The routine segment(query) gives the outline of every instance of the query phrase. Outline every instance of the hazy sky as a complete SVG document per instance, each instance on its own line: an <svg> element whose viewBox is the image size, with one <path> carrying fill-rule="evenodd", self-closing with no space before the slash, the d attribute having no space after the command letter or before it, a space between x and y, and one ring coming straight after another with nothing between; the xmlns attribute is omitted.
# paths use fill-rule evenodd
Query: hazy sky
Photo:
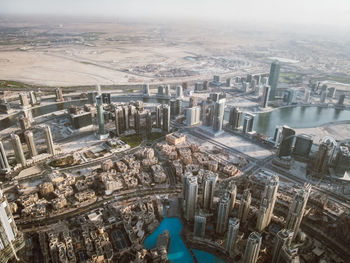
<svg viewBox="0 0 350 263"><path fill-rule="evenodd" d="M203 19L216 20L249 21L253 23L269 22L278 23L329 25L340 27L350 27L350 0L0 0L0 14L43 14L96 16L135 17L156 18Z"/></svg>

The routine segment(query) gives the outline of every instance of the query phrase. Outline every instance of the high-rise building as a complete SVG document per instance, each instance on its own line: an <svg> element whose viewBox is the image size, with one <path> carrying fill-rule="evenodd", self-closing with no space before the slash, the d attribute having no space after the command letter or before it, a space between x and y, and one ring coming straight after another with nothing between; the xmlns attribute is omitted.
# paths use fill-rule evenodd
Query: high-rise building
<svg viewBox="0 0 350 263"><path fill-rule="evenodd" d="M281 229L277 234L275 238L275 243L272 254L272 259L271 263L277 263L281 262L280 259L283 246L284 247L290 247L293 236L293 232L289 230L285 229Z"/></svg>
<svg viewBox="0 0 350 263"><path fill-rule="evenodd" d="M38 154L37 151L34 140L33 134L34 133L30 131L26 131L24 135L25 135L25 139L28 147L28 151L29 151L31 157L33 157L37 155Z"/></svg>
<svg viewBox="0 0 350 263"><path fill-rule="evenodd" d="M341 106L344 105L345 98L345 94L341 94L339 97L338 102L337 104Z"/></svg>
<svg viewBox="0 0 350 263"><path fill-rule="evenodd" d="M325 103L325 102L327 95L327 89L326 91L322 91L320 97L320 102L321 104Z"/></svg>
<svg viewBox="0 0 350 263"><path fill-rule="evenodd" d="M180 86L176 86L176 98L183 98L183 90L182 86L178 85Z"/></svg>
<svg viewBox="0 0 350 263"><path fill-rule="evenodd" d="M177 115L176 110L177 112L176 105L176 100L174 99L170 99L169 103L170 107L170 113L171 117L175 117Z"/></svg>
<svg viewBox="0 0 350 263"><path fill-rule="evenodd" d="M194 235L195 237L199 237L203 238L205 236L206 222L206 218L205 214L204 214L200 211L195 215L194 220Z"/></svg>
<svg viewBox="0 0 350 263"><path fill-rule="evenodd" d="M21 142L19 136L15 134L11 134L11 140L15 155L17 163L21 164L23 168L24 167L25 167L27 163L24 154Z"/></svg>
<svg viewBox="0 0 350 263"><path fill-rule="evenodd" d="M146 134L149 135L152 133L152 116L151 112L147 112L146 115Z"/></svg>
<svg viewBox="0 0 350 263"><path fill-rule="evenodd" d="M161 128L162 126L162 107L160 104L156 106L156 126L157 128Z"/></svg>
<svg viewBox="0 0 350 263"><path fill-rule="evenodd" d="M350 144L342 143L339 147L339 149L336 156L334 160L334 165L336 173L341 174L343 174L350 169Z"/></svg>
<svg viewBox="0 0 350 263"><path fill-rule="evenodd" d="M311 149L313 142L311 136L302 134L296 136L295 145L293 151L293 155L295 155L302 158L308 159Z"/></svg>
<svg viewBox="0 0 350 263"><path fill-rule="evenodd" d="M189 221L194 219L194 217L197 205L197 200L198 186L197 177L193 176L189 176L191 177L187 177L185 182L186 184L186 192L185 197L186 195L185 204L185 219Z"/></svg>
<svg viewBox="0 0 350 263"><path fill-rule="evenodd" d="M247 82L243 81L242 84L242 92L245 93L248 91L249 86L249 82Z"/></svg>
<svg viewBox="0 0 350 263"><path fill-rule="evenodd" d="M332 145L329 144L325 142L321 142L319 146L319 149L316 155L314 163L314 171L318 172L319 173L326 171L327 168L330 161L333 149L332 150Z"/></svg>
<svg viewBox="0 0 350 263"><path fill-rule="evenodd" d="M306 184L303 189L299 190L295 195L293 199L292 205L289 208L288 217L287 215L286 223L286 227L284 228L291 230L293 233L294 231L293 238L294 239L298 233L301 222L304 215L305 209L309 196L311 189L311 184Z"/></svg>
<svg viewBox="0 0 350 263"><path fill-rule="evenodd" d="M115 132L116 136L120 136L121 133L119 121L119 114L120 110L119 108L115 108Z"/></svg>
<svg viewBox="0 0 350 263"><path fill-rule="evenodd" d="M291 247L287 246L283 246L281 249L280 256L279 254L279 259L278 263L300 263L300 260L298 254L298 248L296 248L292 249Z"/></svg>
<svg viewBox="0 0 350 263"><path fill-rule="evenodd" d="M30 103L32 106L40 104L39 103L39 101L37 97L37 93L33 91L30 91L29 94L30 99Z"/></svg>
<svg viewBox="0 0 350 263"><path fill-rule="evenodd" d="M96 98L98 95L99 94L95 91L91 92L88 92L88 103L94 105L92 104L96 104Z"/></svg>
<svg viewBox="0 0 350 263"><path fill-rule="evenodd" d="M5 173L9 171L10 167L5 150L1 141L0 142L0 170Z"/></svg>
<svg viewBox="0 0 350 263"><path fill-rule="evenodd" d="M198 106L190 108L186 108L186 126L192 126L200 123L200 115L201 117L200 110L201 108Z"/></svg>
<svg viewBox="0 0 350 263"><path fill-rule="evenodd" d="M31 122L30 121L27 117L23 116L20 116L18 120L20 128L24 131L31 128L32 126Z"/></svg>
<svg viewBox="0 0 350 263"><path fill-rule="evenodd" d="M273 138L273 140L275 143L275 145L273 146L278 147L278 145L279 145L282 132L282 126L276 126Z"/></svg>
<svg viewBox="0 0 350 263"><path fill-rule="evenodd" d="M143 84L142 87L143 91L143 95L146 96L150 96L150 93L149 84Z"/></svg>
<svg viewBox="0 0 350 263"><path fill-rule="evenodd" d="M178 98L177 97L175 104L175 115L178 115L182 113L182 99Z"/></svg>
<svg viewBox="0 0 350 263"><path fill-rule="evenodd" d="M262 238L260 234L256 232L252 232L249 236L247 242L246 248L244 253L243 262L244 263L256 263L259 256L260 248L262 240Z"/></svg>
<svg viewBox="0 0 350 263"><path fill-rule="evenodd" d="M98 84L97 83L96 88L97 96L101 96L102 92L101 90L101 86Z"/></svg>
<svg viewBox="0 0 350 263"><path fill-rule="evenodd" d="M63 102L64 100L62 90L61 88L56 88L55 91L56 98L56 102Z"/></svg>
<svg viewBox="0 0 350 263"><path fill-rule="evenodd" d="M253 131L254 123L254 121L255 115L250 113L246 113L244 114L243 125L243 133L248 133Z"/></svg>
<svg viewBox="0 0 350 263"><path fill-rule="evenodd" d="M234 247L235 244L237 240L238 236L240 222L239 219L235 218L230 218L228 224L228 228L226 242L226 246L225 246L227 253L228 251L231 255L232 254Z"/></svg>
<svg viewBox="0 0 350 263"><path fill-rule="evenodd" d="M290 156L292 152L292 150L295 134L295 130L287 126L283 126L278 150L277 153L278 157Z"/></svg>
<svg viewBox="0 0 350 263"><path fill-rule="evenodd" d="M165 86L162 85L158 86L158 90L157 95L160 96L164 96L164 87Z"/></svg>
<svg viewBox="0 0 350 263"><path fill-rule="evenodd" d="M263 231L269 224L271 220L273 213L273 211L277 197L277 192L279 184L279 178L276 174L268 173L269 177L267 179L263 193L262 192L260 207L258 213L258 215L256 227L259 232Z"/></svg>
<svg viewBox="0 0 350 263"><path fill-rule="evenodd" d="M238 129L241 125L242 115L242 111L238 109L240 108L234 107L230 109L229 124L232 129Z"/></svg>
<svg viewBox="0 0 350 263"><path fill-rule="evenodd" d="M262 94L260 106L263 108L266 108L268 104L269 95L270 91L270 86L267 85L263 87L263 94Z"/></svg>
<svg viewBox="0 0 350 263"><path fill-rule="evenodd" d="M336 88L334 87L332 87L328 89L328 91L327 96L331 98L334 98L336 92Z"/></svg>
<svg viewBox="0 0 350 263"><path fill-rule="evenodd" d="M70 117L71 125L73 129L80 129L84 127L86 127L92 125L92 117L91 112L82 112L84 113L75 114L71 114Z"/></svg>
<svg viewBox="0 0 350 263"><path fill-rule="evenodd" d="M310 90L306 90L305 88L304 97L304 103L309 103L310 101Z"/></svg>
<svg viewBox="0 0 350 263"><path fill-rule="evenodd" d="M0 240L0 256L1 262L8 262L12 258L16 258L17 262L19 260L16 254L17 251L24 247L25 243L23 237L20 232L18 232L11 210L6 198L3 194L2 190L0 188L0 233L1 231Z"/></svg>
<svg viewBox="0 0 350 263"><path fill-rule="evenodd" d="M214 75L213 78L213 84L216 85L220 85L221 84L220 80L220 76L216 75Z"/></svg>
<svg viewBox="0 0 350 263"><path fill-rule="evenodd" d="M105 138L106 133L105 129L104 112L103 105L102 96L97 96L99 97L96 97L97 112L98 130L98 136L101 140L104 136Z"/></svg>
<svg viewBox="0 0 350 263"><path fill-rule="evenodd" d="M170 109L169 105L163 104L162 108L163 118L163 123L162 127L163 131L168 132L170 132Z"/></svg>
<svg viewBox="0 0 350 263"><path fill-rule="evenodd" d="M27 93L21 93L20 92L19 97L21 104L22 108L30 107L29 106L30 104L29 103L28 96L27 98Z"/></svg>
<svg viewBox="0 0 350 263"><path fill-rule="evenodd" d="M122 108L123 112L123 122L124 130L129 130L129 107L127 106L125 106Z"/></svg>
<svg viewBox="0 0 350 263"><path fill-rule="evenodd" d="M206 173L203 180L203 208L209 210L213 209L213 200L215 188L218 176L216 173Z"/></svg>
<svg viewBox="0 0 350 263"><path fill-rule="evenodd" d="M229 77L230 78L226 78L226 86L229 87L231 86L231 78Z"/></svg>
<svg viewBox="0 0 350 263"><path fill-rule="evenodd" d="M45 136L47 147L48 153L52 155L55 155L56 153L54 146L53 139L51 132L51 131L50 127L46 125L44 128L45 132Z"/></svg>
<svg viewBox="0 0 350 263"><path fill-rule="evenodd" d="M217 132L217 131L221 131L222 129L223 120L225 107L226 99L219 99L215 104L214 108L213 123L213 130Z"/></svg>
<svg viewBox="0 0 350 263"><path fill-rule="evenodd" d="M270 92L269 101L271 101L275 100L275 97L277 92L277 88L279 76L280 70L280 65L278 61L274 61L271 65L269 79L268 83L271 88Z"/></svg>
<svg viewBox="0 0 350 263"><path fill-rule="evenodd" d="M226 193L229 195L230 201L229 213L231 213L233 211L235 204L237 191L237 187L235 183L231 181L230 181L227 186L226 189Z"/></svg>
<svg viewBox="0 0 350 263"><path fill-rule="evenodd" d="M222 196L221 197L218 204L218 212L217 216L216 233L221 234L222 234L226 231L227 227L230 209L230 197L226 194Z"/></svg>
<svg viewBox="0 0 350 263"><path fill-rule="evenodd" d="M139 134L141 130L141 116L139 111L136 111L135 115L134 113L134 127L136 134Z"/></svg>
<svg viewBox="0 0 350 263"><path fill-rule="evenodd" d="M190 99L189 104L189 108L196 107L198 105L197 101L197 97L191 96Z"/></svg>
<svg viewBox="0 0 350 263"><path fill-rule="evenodd" d="M111 93L102 93L102 102L105 104L111 104Z"/></svg>
<svg viewBox="0 0 350 263"><path fill-rule="evenodd" d="M251 194L249 189L245 189L242 196L242 200L241 198L238 214L238 218L244 225L247 220L250 208L251 200Z"/></svg>
<svg viewBox="0 0 350 263"><path fill-rule="evenodd" d="M171 96L170 95L170 86L169 85L165 85L164 90L164 95L167 97Z"/></svg>

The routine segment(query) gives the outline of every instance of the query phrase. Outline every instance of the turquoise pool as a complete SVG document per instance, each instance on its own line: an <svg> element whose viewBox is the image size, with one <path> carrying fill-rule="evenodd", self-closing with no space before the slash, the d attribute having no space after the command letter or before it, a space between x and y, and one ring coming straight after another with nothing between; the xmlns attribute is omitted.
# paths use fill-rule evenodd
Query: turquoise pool
<svg viewBox="0 0 350 263"><path fill-rule="evenodd" d="M165 218L154 232L145 239L144 244L145 249L151 249L155 247L158 236L165 230L168 230L170 234L170 242L168 254L168 258L171 263L194 263L193 259L190 252L184 243L180 235L183 226L180 220L175 217L170 218ZM204 251L193 249L193 252L198 262L202 263L224 263L226 262L218 258L211 254Z"/></svg>

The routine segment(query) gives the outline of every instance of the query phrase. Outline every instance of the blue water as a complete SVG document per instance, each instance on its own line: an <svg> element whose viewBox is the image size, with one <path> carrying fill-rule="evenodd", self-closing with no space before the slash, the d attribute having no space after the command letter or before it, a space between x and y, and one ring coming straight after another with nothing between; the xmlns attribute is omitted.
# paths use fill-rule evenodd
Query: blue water
<svg viewBox="0 0 350 263"><path fill-rule="evenodd" d="M168 258L171 263L193 263L194 261L188 249L184 243L180 235L183 226L180 220L175 217L170 218L164 218L156 230L150 235L146 238L143 245L146 249L150 249L155 248L158 236L166 230L168 230L170 234L170 241L168 253ZM199 263L205 262L212 263L226 263L222 260L209 253L199 250L193 250L195 255Z"/></svg>

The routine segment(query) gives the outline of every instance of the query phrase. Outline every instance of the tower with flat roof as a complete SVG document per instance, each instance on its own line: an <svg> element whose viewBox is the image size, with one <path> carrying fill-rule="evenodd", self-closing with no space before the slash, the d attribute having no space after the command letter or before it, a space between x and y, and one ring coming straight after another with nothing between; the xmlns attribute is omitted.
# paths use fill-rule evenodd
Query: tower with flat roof
<svg viewBox="0 0 350 263"><path fill-rule="evenodd" d="M226 231L227 227L230 209L230 197L226 194L220 198L218 205L217 223L216 226L216 233L221 234L222 234Z"/></svg>
<svg viewBox="0 0 350 263"><path fill-rule="evenodd" d="M206 222L206 218L205 214L204 214L200 211L197 213L196 214L194 220L194 235L195 237L199 237L203 238L205 236Z"/></svg>
<svg viewBox="0 0 350 263"><path fill-rule="evenodd" d="M10 166L8 162L7 156L5 150L1 141L0 142L0 167L1 171L6 172L8 172L10 170Z"/></svg>
<svg viewBox="0 0 350 263"><path fill-rule="evenodd" d="M25 167L27 163L24 154L21 142L19 136L15 134L11 134L11 140L15 155L17 163L21 164L23 168L24 167Z"/></svg>
<svg viewBox="0 0 350 263"><path fill-rule="evenodd" d="M186 193L185 194L185 219L189 221L194 219L195 211L197 206L197 202L198 186L197 177L194 176L190 176L185 179L186 188L185 189Z"/></svg>
<svg viewBox="0 0 350 263"><path fill-rule="evenodd" d="M53 139L50 127L46 125L44 128L45 132L45 136L48 152L49 154L53 155L57 154L56 153L54 146Z"/></svg>
<svg viewBox="0 0 350 263"><path fill-rule="evenodd" d="M279 178L276 174L271 174L268 178L263 192L261 197L261 201L259 210L258 211L258 215L256 227L259 232L263 231L269 224L271 220L273 213L273 211L277 197L277 192L279 184Z"/></svg>
<svg viewBox="0 0 350 263"><path fill-rule="evenodd" d="M25 134L25 139L28 147L28 151L29 151L31 157L33 157L37 155L38 154L37 151L34 140L33 132L31 131L26 131Z"/></svg>
<svg viewBox="0 0 350 263"><path fill-rule="evenodd" d="M250 207L251 201L251 194L249 189L245 189L242 196L242 200L241 198L238 214L238 219L244 224L247 220Z"/></svg>
<svg viewBox="0 0 350 263"><path fill-rule="evenodd" d="M310 184L306 184L303 188L298 191L294 196L293 201L290 207L289 206L289 210L286 221L286 226L285 228L290 230L295 233L293 235L293 239L295 238L298 233L300 226L301 222L305 212L305 208L310 194L311 189L311 185Z"/></svg>
<svg viewBox="0 0 350 263"><path fill-rule="evenodd" d="M205 174L203 182L203 208L209 210L213 208L213 200L215 187L217 180L218 177L216 173L207 173L209 174Z"/></svg>
<svg viewBox="0 0 350 263"><path fill-rule="evenodd" d="M252 232L249 236L247 242L245 252L244 251L243 263L256 263L259 256L260 248L261 246L262 238L260 234L256 232Z"/></svg>
<svg viewBox="0 0 350 263"><path fill-rule="evenodd" d="M235 218L230 218L228 224L228 228L226 241L226 245L225 247L227 252L231 254L232 254L234 247L238 237L239 227L240 224L239 219Z"/></svg>
<svg viewBox="0 0 350 263"><path fill-rule="evenodd" d="M270 73L268 81L268 83L271 88L269 96L269 100L271 101L275 100L275 97L277 92L277 88L279 76L280 70L280 65L278 61L273 61L270 68Z"/></svg>

